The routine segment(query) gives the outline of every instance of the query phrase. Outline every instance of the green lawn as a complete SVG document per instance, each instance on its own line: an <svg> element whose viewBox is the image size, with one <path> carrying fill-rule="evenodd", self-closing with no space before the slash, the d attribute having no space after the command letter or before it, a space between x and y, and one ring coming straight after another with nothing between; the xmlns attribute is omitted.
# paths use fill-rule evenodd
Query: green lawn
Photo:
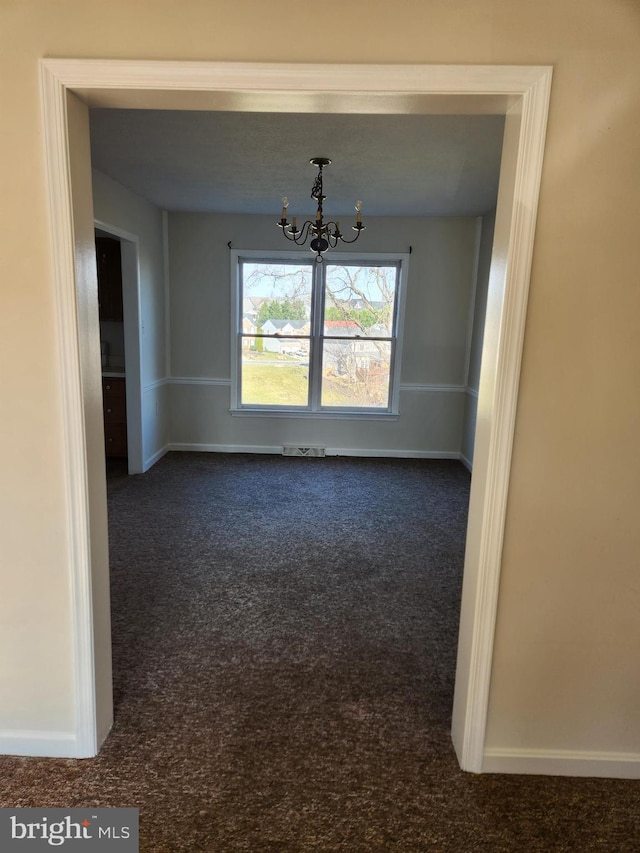
<svg viewBox="0 0 640 853"><path fill-rule="evenodd" d="M285 364L279 365L243 362L242 373L242 404L269 405L306 405L308 392L308 367L295 364ZM359 404L354 394L342 381L332 378L326 378L323 391L323 405L346 406Z"/></svg>
<svg viewBox="0 0 640 853"><path fill-rule="evenodd" d="M308 367L304 367L294 364L273 365L256 363L244 363L242 369L242 404L275 405L306 405L308 392Z"/></svg>

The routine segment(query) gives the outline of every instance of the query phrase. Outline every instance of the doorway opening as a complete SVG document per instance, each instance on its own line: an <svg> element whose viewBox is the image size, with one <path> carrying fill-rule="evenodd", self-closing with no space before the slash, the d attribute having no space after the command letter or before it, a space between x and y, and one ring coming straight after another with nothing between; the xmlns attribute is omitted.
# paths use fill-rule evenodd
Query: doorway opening
<svg viewBox="0 0 640 853"><path fill-rule="evenodd" d="M87 215L82 186L75 187L68 157L74 141L67 124L67 98L72 93L90 106L152 106L167 109L186 108L269 111L407 112L504 113L505 133L481 371L453 716L453 740L462 769L478 772L482 770L490 674L511 453L529 279L551 78L548 67L458 66L308 66L283 65L42 60L42 75L55 268L61 329L69 334L69 344L61 340L60 354L65 390L64 406L69 507L74 548L70 579L75 595L74 634L78 723L75 756L95 754L104 736L110 698L95 685L111 674L105 651L110 639L103 616L110 603L92 599L90 577L99 580L109 568L89 558L89 541L105 535L104 510L99 501L92 508L87 471L87 448L82 425L83 395L81 376L93 376L100 366L96 359L80 367L83 350L78 344L88 332L76 310L75 222Z"/></svg>

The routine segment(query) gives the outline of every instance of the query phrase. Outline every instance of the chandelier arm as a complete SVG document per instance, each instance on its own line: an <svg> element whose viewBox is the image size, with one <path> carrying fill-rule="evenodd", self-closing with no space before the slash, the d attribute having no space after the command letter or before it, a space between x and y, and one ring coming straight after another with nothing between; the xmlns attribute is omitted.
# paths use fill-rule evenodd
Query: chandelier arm
<svg viewBox="0 0 640 853"><path fill-rule="evenodd" d="M295 241L297 245L304 245L309 237L311 233L313 226L313 222L310 220L305 221L300 230L298 237Z"/></svg>
<svg viewBox="0 0 640 853"><path fill-rule="evenodd" d="M284 235L286 239L298 245L303 245L308 238L312 224L311 220L307 220L300 229L296 229L296 233L292 233L290 224L282 229Z"/></svg>
<svg viewBox="0 0 640 853"><path fill-rule="evenodd" d="M328 231L327 234L327 239L331 248L335 248L338 244L340 237L335 235Z"/></svg>
<svg viewBox="0 0 640 853"><path fill-rule="evenodd" d="M348 244L350 243L354 243L359 237L361 233L366 228L363 226L357 229L357 231L356 236L352 239L349 240L344 238L345 237L341 234L339 239L343 242Z"/></svg>

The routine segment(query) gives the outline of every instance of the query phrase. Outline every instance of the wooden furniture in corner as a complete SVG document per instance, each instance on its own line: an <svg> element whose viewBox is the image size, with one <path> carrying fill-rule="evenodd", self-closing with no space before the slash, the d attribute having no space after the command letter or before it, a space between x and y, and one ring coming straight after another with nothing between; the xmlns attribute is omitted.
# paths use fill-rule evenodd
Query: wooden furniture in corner
<svg viewBox="0 0 640 853"><path fill-rule="evenodd" d="M103 387L103 405L104 417L105 451L106 457L127 457L127 429L126 406L126 386L124 377L103 377L102 381Z"/></svg>

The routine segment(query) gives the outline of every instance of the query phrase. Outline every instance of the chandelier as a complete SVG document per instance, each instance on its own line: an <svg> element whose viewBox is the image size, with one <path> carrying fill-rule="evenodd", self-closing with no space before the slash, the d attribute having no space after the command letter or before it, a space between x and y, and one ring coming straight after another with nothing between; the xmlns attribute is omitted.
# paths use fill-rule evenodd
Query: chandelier
<svg viewBox="0 0 640 853"><path fill-rule="evenodd" d="M346 239L340 230L340 224L336 221L324 221L323 214L323 202L326 197L323 193L323 168L331 164L331 159L318 157L309 160L310 164L318 168L318 174L312 187L311 196L317 203L317 210L315 220L306 220L301 228L297 228L297 219L293 216L290 224L287 219L288 198L283 196L281 218L277 224L282 230L285 238L299 245L304 245L311 236L310 248L316 255L316 262L322 262L322 256L330 247L335 248L339 242L350 243L355 242L366 227L362 225L361 216L362 201L357 201L355 205L356 213L356 223L352 228L356 233L353 239Z"/></svg>

